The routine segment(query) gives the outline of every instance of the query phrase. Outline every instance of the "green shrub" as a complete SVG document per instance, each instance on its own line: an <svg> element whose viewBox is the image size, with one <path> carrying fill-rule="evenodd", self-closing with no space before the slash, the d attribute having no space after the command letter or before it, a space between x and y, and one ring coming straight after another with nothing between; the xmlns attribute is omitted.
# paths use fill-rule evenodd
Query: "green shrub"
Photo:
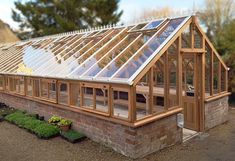
<svg viewBox="0 0 235 161"><path fill-rule="evenodd" d="M70 142L74 143L82 140L86 138L86 136L85 135L78 132L74 130L71 130L67 131L63 131L61 132L61 136Z"/></svg>
<svg viewBox="0 0 235 161"><path fill-rule="evenodd" d="M55 126L45 123L38 125L37 127L33 129L34 132L38 137L43 138L49 138L55 136L59 134L59 128Z"/></svg>
<svg viewBox="0 0 235 161"><path fill-rule="evenodd" d="M53 116L47 121L52 124L54 123L55 124L61 121L61 117L57 116Z"/></svg>
<svg viewBox="0 0 235 161"><path fill-rule="evenodd" d="M73 124L72 123L72 121L65 119L61 119L59 123L57 124L60 126L65 126Z"/></svg>

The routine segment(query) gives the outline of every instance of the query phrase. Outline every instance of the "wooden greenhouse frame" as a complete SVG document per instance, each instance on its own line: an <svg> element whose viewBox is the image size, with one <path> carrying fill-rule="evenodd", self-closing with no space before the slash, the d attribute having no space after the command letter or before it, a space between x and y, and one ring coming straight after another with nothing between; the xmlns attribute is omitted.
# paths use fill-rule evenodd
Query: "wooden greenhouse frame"
<svg viewBox="0 0 235 161"><path fill-rule="evenodd" d="M204 106L205 102L229 95L227 83L228 81L228 68L200 27L195 16L185 16L187 17L169 18L140 23L127 26L119 26L82 31L50 36L9 44L0 44L0 89L2 93L7 93L19 97L58 107L64 109L92 116L132 127L138 127L159 119L178 113L184 113L185 117L185 126L196 131L204 131Z"/></svg>

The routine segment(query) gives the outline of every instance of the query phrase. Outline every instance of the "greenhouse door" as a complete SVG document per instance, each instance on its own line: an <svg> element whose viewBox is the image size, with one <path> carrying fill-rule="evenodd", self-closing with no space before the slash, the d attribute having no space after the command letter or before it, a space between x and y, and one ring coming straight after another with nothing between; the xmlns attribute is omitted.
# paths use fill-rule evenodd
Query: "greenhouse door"
<svg viewBox="0 0 235 161"><path fill-rule="evenodd" d="M190 129L195 131L199 131L199 124L200 120L199 119L199 115L200 109L202 105L201 93L202 83L202 55L199 53L183 53L182 56L182 102L184 110L183 112L184 114L184 128Z"/></svg>

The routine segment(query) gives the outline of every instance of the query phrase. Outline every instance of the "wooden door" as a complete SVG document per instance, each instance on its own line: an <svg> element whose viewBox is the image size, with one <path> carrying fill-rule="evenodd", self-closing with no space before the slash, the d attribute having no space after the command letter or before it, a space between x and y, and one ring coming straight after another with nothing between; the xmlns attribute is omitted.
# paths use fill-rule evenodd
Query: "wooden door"
<svg viewBox="0 0 235 161"><path fill-rule="evenodd" d="M197 53L184 53L182 59L182 87L182 104L184 109L183 114L184 112L184 127L188 129L199 131L199 109L201 105L201 101L202 101L200 97L201 89L200 91L201 87L202 71L201 73L202 65L202 60L201 62L202 57L201 54Z"/></svg>

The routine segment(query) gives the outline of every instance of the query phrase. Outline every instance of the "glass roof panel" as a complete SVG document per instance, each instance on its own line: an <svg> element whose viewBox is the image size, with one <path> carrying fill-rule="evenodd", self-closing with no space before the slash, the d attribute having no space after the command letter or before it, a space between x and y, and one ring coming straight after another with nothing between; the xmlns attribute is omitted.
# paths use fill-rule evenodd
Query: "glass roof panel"
<svg viewBox="0 0 235 161"><path fill-rule="evenodd" d="M95 54L90 56L91 57L84 58L85 61L75 70L73 71L71 75L78 76L82 75L82 73L83 73L91 67L92 65L97 63L101 58L103 56L108 52L113 45L114 41L115 43L120 41L121 41L121 40L123 36L121 36L117 33L120 33L121 29L117 29L119 30L114 30L115 33L113 33L113 37L115 39L111 39L113 40L113 43L109 42L111 43L105 45L105 42L101 48L100 46L100 50L97 49L93 51L98 51L90 54ZM114 37L115 35L118 37ZM122 31L121 33L123 33Z"/></svg>
<svg viewBox="0 0 235 161"><path fill-rule="evenodd" d="M154 33L155 32L153 32L146 34L146 33L141 35L139 39L133 44L132 44L123 52L114 59L99 73L97 77L111 77L125 62L141 48L145 43L146 42L151 38Z"/></svg>
<svg viewBox="0 0 235 161"><path fill-rule="evenodd" d="M7 44L0 44L0 72L30 75L45 76L67 78L73 78L85 80L113 81L116 82L118 80L123 83L129 83L135 76L157 53L165 43L168 38L172 36L175 31L185 18L174 18L176 19L156 20L150 22L146 22L124 27L111 27L107 29L88 31L82 32L84 33L76 32L56 35L32 39L31 40Z"/></svg>
<svg viewBox="0 0 235 161"><path fill-rule="evenodd" d="M167 26L164 29L161 33L156 36L140 51L134 56L123 66L119 70L115 75L114 78L129 78L138 70L141 65L145 63L145 62L156 50L175 30L185 19L185 17L183 18L171 19Z"/></svg>
<svg viewBox="0 0 235 161"><path fill-rule="evenodd" d="M60 64L57 64L57 67L53 69L50 73L50 75L67 75L71 73L72 76L78 76L75 72L73 73L74 70L78 70L81 65L82 64L86 61L103 46L107 43L116 35L122 30L120 29L116 30L112 30L106 31L101 34L100 33L94 37L90 43L91 44L86 44L82 49L77 52L72 56L71 55L71 59L69 58L65 61L63 61L63 58L60 62Z"/></svg>
<svg viewBox="0 0 235 161"><path fill-rule="evenodd" d="M162 21L163 20L156 20L158 21L154 21L150 23L146 26L142 29L152 29L158 27Z"/></svg>
<svg viewBox="0 0 235 161"><path fill-rule="evenodd" d="M140 37L140 33L134 33L129 35L128 35L121 41L112 49L105 55L96 63L83 75L85 76L92 77L96 75L98 73L110 62L117 56L127 48L131 42L136 41L134 40Z"/></svg>

